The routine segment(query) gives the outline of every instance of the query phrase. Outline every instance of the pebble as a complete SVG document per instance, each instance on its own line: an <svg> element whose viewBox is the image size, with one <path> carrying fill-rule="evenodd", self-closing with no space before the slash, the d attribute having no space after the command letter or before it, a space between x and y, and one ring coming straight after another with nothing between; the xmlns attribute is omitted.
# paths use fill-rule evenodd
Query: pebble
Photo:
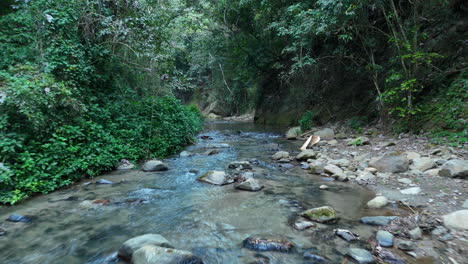
<svg viewBox="0 0 468 264"><path fill-rule="evenodd" d="M326 185L320 185L319 189L322 190L327 190L330 188Z"/></svg>
<svg viewBox="0 0 468 264"><path fill-rule="evenodd" d="M380 246L385 247L391 247L393 246L394 236L390 232L382 230L379 230L376 235L376 238Z"/></svg>
<svg viewBox="0 0 468 264"><path fill-rule="evenodd" d="M294 228L298 230L304 230L311 227L315 227L316 225L315 223L308 221L298 221L294 223Z"/></svg>

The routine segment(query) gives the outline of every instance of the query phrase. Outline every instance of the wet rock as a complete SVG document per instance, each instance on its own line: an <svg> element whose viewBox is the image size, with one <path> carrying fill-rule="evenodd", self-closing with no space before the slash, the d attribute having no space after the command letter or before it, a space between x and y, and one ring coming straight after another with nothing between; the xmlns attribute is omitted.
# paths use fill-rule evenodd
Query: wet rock
<svg viewBox="0 0 468 264"><path fill-rule="evenodd" d="M360 223L361 222L365 224L379 226L385 226L390 224L391 222L392 221L398 217L396 216L373 216L371 217L364 217L360 219Z"/></svg>
<svg viewBox="0 0 468 264"><path fill-rule="evenodd" d="M407 171L409 166L409 162L406 156L404 155L399 155L395 153L391 153L393 154L387 154L383 156L376 158L371 159L370 163L369 161L369 166L376 168L379 172L398 173Z"/></svg>
<svg viewBox="0 0 468 264"><path fill-rule="evenodd" d="M6 220L6 221L13 222L31 222L32 220L32 218L18 214L11 214Z"/></svg>
<svg viewBox="0 0 468 264"><path fill-rule="evenodd" d="M249 161L233 161L235 162L231 162L228 166L229 169L249 170L253 169L252 168L252 166Z"/></svg>
<svg viewBox="0 0 468 264"><path fill-rule="evenodd" d="M315 254L311 252L305 252L303 255L304 258L307 259L315 261L312 263L319 263L326 262L326 259L323 257L319 255Z"/></svg>
<svg viewBox="0 0 468 264"><path fill-rule="evenodd" d="M362 264L370 263L374 263L375 260L373 255L368 251L363 249L357 248L349 248L348 253L349 257L350 256L359 263Z"/></svg>
<svg viewBox="0 0 468 264"><path fill-rule="evenodd" d="M188 157L193 156L193 153L191 153L187 151L183 151L178 155L181 157Z"/></svg>
<svg viewBox="0 0 468 264"><path fill-rule="evenodd" d="M206 147L209 148L229 148L230 146L229 144L225 143L210 143L209 145L208 143Z"/></svg>
<svg viewBox="0 0 468 264"><path fill-rule="evenodd" d="M114 184L114 182L104 179L100 179L96 181L96 184L102 184L100 185L109 184Z"/></svg>
<svg viewBox="0 0 468 264"><path fill-rule="evenodd" d="M330 188L326 185L320 185L319 189L322 190L327 190Z"/></svg>
<svg viewBox="0 0 468 264"><path fill-rule="evenodd" d="M462 206L464 208L468 208L468 200L465 200Z"/></svg>
<svg viewBox="0 0 468 264"><path fill-rule="evenodd" d="M97 199L95 200L86 200L81 202L78 206L83 209L93 209L97 208L101 206L105 206L109 204L110 202L109 200L103 199Z"/></svg>
<svg viewBox="0 0 468 264"><path fill-rule="evenodd" d="M290 163L282 163L278 165L280 166L278 167L285 169L290 169L294 168L294 165Z"/></svg>
<svg viewBox="0 0 468 264"><path fill-rule="evenodd" d="M411 239L418 240L422 238L422 230L418 227L415 228L410 230L409 229L409 234L411 238Z"/></svg>
<svg viewBox="0 0 468 264"><path fill-rule="evenodd" d="M412 181L410 179L406 178L401 178L403 179L398 179L398 182L404 184L408 184L406 185L412 184Z"/></svg>
<svg viewBox="0 0 468 264"><path fill-rule="evenodd" d="M204 155L208 155L206 156L213 155L220 153L220 150L218 149L209 149L202 154Z"/></svg>
<svg viewBox="0 0 468 264"><path fill-rule="evenodd" d="M313 162L309 162L310 171L309 172L313 174L322 174L324 172L324 168L325 166L322 162L316 161L311 161Z"/></svg>
<svg viewBox="0 0 468 264"><path fill-rule="evenodd" d="M260 237L252 236L254 237L249 237L244 240L243 243L244 247L245 247L252 250L261 251L270 251L289 252L293 251L295 247L294 243L286 239L282 238L270 238Z"/></svg>
<svg viewBox="0 0 468 264"><path fill-rule="evenodd" d="M182 250L175 249L162 247L151 245L147 245L142 247L135 251L132 257L132 263L135 264L198 264L202 264L204 263L199 257L195 256L190 252Z"/></svg>
<svg viewBox="0 0 468 264"><path fill-rule="evenodd" d="M149 160L143 164L143 171L147 172L162 171L168 170L168 166L164 163L162 161L156 160Z"/></svg>
<svg viewBox="0 0 468 264"><path fill-rule="evenodd" d="M245 190L250 191L259 191L264 187L258 180L251 178L249 178L237 185L236 186L237 189Z"/></svg>
<svg viewBox="0 0 468 264"><path fill-rule="evenodd" d="M306 162L301 162L301 169L307 170L310 169L310 165Z"/></svg>
<svg viewBox="0 0 468 264"><path fill-rule="evenodd" d="M315 159L317 155L314 151L310 149L307 149L303 151L296 156L296 160L303 161L305 161L309 159Z"/></svg>
<svg viewBox="0 0 468 264"><path fill-rule="evenodd" d="M390 232L382 230L379 230L376 235L376 238L380 246L385 247L393 247L394 237Z"/></svg>
<svg viewBox="0 0 468 264"><path fill-rule="evenodd" d="M385 262L383 263L394 264L404 264L406 263L402 258L397 255L396 255L390 251L381 249L382 250L377 251L379 258L383 260Z"/></svg>
<svg viewBox="0 0 468 264"><path fill-rule="evenodd" d="M325 140L327 140L334 139L335 135L333 129L329 128L324 128L314 133L313 135L318 136L322 139Z"/></svg>
<svg viewBox="0 0 468 264"><path fill-rule="evenodd" d="M328 206L321 206L323 207L313 208L305 211L301 213L301 216L303 216L313 221L320 222L326 222L330 221L335 220L337 219L337 215L335 210L332 207Z"/></svg>
<svg viewBox="0 0 468 264"><path fill-rule="evenodd" d="M342 169L337 166L332 164L327 164L329 165L324 166L324 172L330 175L342 175L344 173Z"/></svg>
<svg viewBox="0 0 468 264"><path fill-rule="evenodd" d="M341 174L337 175L334 175L335 179L339 181L344 182L349 181L349 176L345 174Z"/></svg>
<svg viewBox="0 0 468 264"><path fill-rule="evenodd" d="M448 241L453 239L454 237L450 234L446 234L442 236L441 236L438 240L442 242Z"/></svg>
<svg viewBox="0 0 468 264"><path fill-rule="evenodd" d="M443 221L445 226L449 228L457 229L462 230L468 230L468 210L460 210L448 214L443 216Z"/></svg>
<svg viewBox="0 0 468 264"><path fill-rule="evenodd" d="M198 181L204 182L216 185L223 185L231 183L233 183L233 179L230 178L228 174L223 171L209 171L197 178Z"/></svg>
<svg viewBox="0 0 468 264"><path fill-rule="evenodd" d="M172 248L171 244L167 239L162 236L158 234L147 234L132 238L124 242L119 249L118 252L119 257L125 260L131 260L134 253L136 251L144 246L148 246L148 245Z"/></svg>
<svg viewBox="0 0 468 264"><path fill-rule="evenodd" d="M441 176L454 178L455 177L466 178L468 175L468 161L466 160L450 160L443 164L441 168L440 167L439 175Z"/></svg>
<svg viewBox="0 0 468 264"><path fill-rule="evenodd" d="M359 235L356 234L351 232L351 231L343 229L334 229L333 231L335 235L339 236L340 237L349 242L357 240L359 240Z"/></svg>
<svg viewBox="0 0 468 264"><path fill-rule="evenodd" d="M360 173L359 171L358 177L355 179L359 184L372 183L375 181L376 176L371 173L372 172L366 171L361 171Z"/></svg>
<svg viewBox="0 0 468 264"><path fill-rule="evenodd" d="M271 158L274 160L286 159L289 158L289 153L285 151L280 151L273 154Z"/></svg>
<svg viewBox="0 0 468 264"><path fill-rule="evenodd" d="M370 208L376 209L377 208L381 208L387 205L388 203L388 199L384 196L378 196L368 202L367 205Z"/></svg>
<svg viewBox="0 0 468 264"><path fill-rule="evenodd" d="M410 188L409 188L399 191L403 194L412 195L416 195L418 194L423 190L419 187L412 187Z"/></svg>
<svg viewBox="0 0 468 264"><path fill-rule="evenodd" d="M285 137L289 140L294 140L298 138L296 137L299 137L301 133L301 128L299 127L293 127L289 129L288 129L285 135Z"/></svg>
<svg viewBox="0 0 468 264"><path fill-rule="evenodd" d="M303 221L301 220L294 223L294 228L298 230L304 230L308 228L314 227L318 226L314 223L309 221Z"/></svg>
<svg viewBox="0 0 468 264"><path fill-rule="evenodd" d="M439 226L437 227L431 231L431 234L435 236L439 236L444 234L448 232L448 231L445 227L441 226Z"/></svg>
<svg viewBox="0 0 468 264"><path fill-rule="evenodd" d="M416 249L416 244L414 242L407 240L397 240L396 245L398 248L404 251L412 251Z"/></svg>
<svg viewBox="0 0 468 264"><path fill-rule="evenodd" d="M119 167L118 165L117 170L129 170L134 168L136 166L129 161L125 159L122 159L120 162Z"/></svg>
<svg viewBox="0 0 468 264"><path fill-rule="evenodd" d="M190 168L189 173L197 174L200 172L196 169L191 169Z"/></svg>
<svg viewBox="0 0 468 264"><path fill-rule="evenodd" d="M427 157L423 157L421 158L417 158L413 159L413 164L410 166L412 170L418 170L423 172L427 170L431 169L435 167L435 161Z"/></svg>
<svg viewBox="0 0 468 264"><path fill-rule="evenodd" d="M4 229L0 227L0 236L3 236L7 234L7 233Z"/></svg>

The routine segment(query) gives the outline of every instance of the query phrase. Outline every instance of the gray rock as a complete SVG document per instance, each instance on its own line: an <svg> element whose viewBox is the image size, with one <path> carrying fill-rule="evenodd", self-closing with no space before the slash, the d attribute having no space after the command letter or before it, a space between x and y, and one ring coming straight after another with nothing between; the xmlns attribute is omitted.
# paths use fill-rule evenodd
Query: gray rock
<svg viewBox="0 0 468 264"><path fill-rule="evenodd" d="M338 144L338 141L336 140L330 140L326 143L332 146L334 146Z"/></svg>
<svg viewBox="0 0 468 264"><path fill-rule="evenodd" d="M387 205L388 203L388 199L384 196L378 196L372 199L373 200L368 201L367 206L372 209L381 208Z"/></svg>
<svg viewBox="0 0 468 264"><path fill-rule="evenodd" d="M239 183L241 184L236 185L237 190L238 189L250 191L257 191L261 190L264 186L261 184L260 184L258 180L251 178L249 178L243 182Z"/></svg>
<svg viewBox="0 0 468 264"><path fill-rule="evenodd" d="M443 242L451 240L454 238L451 234L446 234L442 236L438 239L438 240Z"/></svg>
<svg viewBox="0 0 468 264"><path fill-rule="evenodd" d="M119 167L118 165L117 170L129 170L134 168L136 166L127 160L126 159L122 159L120 162Z"/></svg>
<svg viewBox="0 0 468 264"><path fill-rule="evenodd" d="M303 151L296 156L296 160L303 161L310 159L314 159L316 158L316 154L313 150L309 149L307 149Z"/></svg>
<svg viewBox="0 0 468 264"><path fill-rule="evenodd" d="M296 247L294 243L285 238L267 237L260 237L252 236L244 239L243 243L244 247L252 250L261 251L273 251L286 252L290 252Z"/></svg>
<svg viewBox="0 0 468 264"><path fill-rule="evenodd" d="M465 200L462 206L464 208L468 208L468 200Z"/></svg>
<svg viewBox="0 0 468 264"><path fill-rule="evenodd" d="M443 164L441 168L440 169L439 174L440 176L449 177L455 177L466 178L468 175L468 161L466 160L450 160Z"/></svg>
<svg viewBox="0 0 468 264"><path fill-rule="evenodd" d="M178 155L181 157L188 157L193 156L193 153L191 153L187 151L183 151Z"/></svg>
<svg viewBox="0 0 468 264"><path fill-rule="evenodd" d="M203 262L200 258L195 256L190 252L182 250L160 247L152 245L147 245L142 247L135 251L132 258L132 263L135 264L190 264L203 264Z"/></svg>
<svg viewBox="0 0 468 264"><path fill-rule="evenodd" d="M411 169L414 170L418 170L423 172L427 170L431 169L435 167L435 161L430 158L426 157L421 157L423 158L417 158L413 159L413 164L411 165Z"/></svg>
<svg viewBox="0 0 468 264"><path fill-rule="evenodd" d="M337 215L335 210L332 207L328 206L323 206L321 207L313 208L305 211L301 213L301 216L305 217L313 221L320 222L326 222L331 221L337 219Z"/></svg>
<svg viewBox="0 0 468 264"><path fill-rule="evenodd" d="M209 145L208 143L206 147L209 148L229 148L230 146L229 144L225 143L210 143Z"/></svg>
<svg viewBox="0 0 468 264"><path fill-rule="evenodd" d="M6 220L6 221L13 222L31 222L32 220L32 218L18 214L11 214L13 215L9 215L9 216Z"/></svg>
<svg viewBox="0 0 468 264"><path fill-rule="evenodd" d="M424 174L428 176L438 176L439 174L440 169L430 169L424 172Z"/></svg>
<svg viewBox="0 0 468 264"><path fill-rule="evenodd" d="M379 172L398 173L407 171L409 166L409 160L404 155L392 154L387 154L385 155L377 158L371 159L370 163L369 161L369 166L376 168Z"/></svg>
<svg viewBox="0 0 468 264"><path fill-rule="evenodd" d="M357 182L361 184L365 183L369 183L375 181L376 176L371 173L372 172L367 171L363 171L359 173L357 178L356 179Z"/></svg>
<svg viewBox="0 0 468 264"><path fill-rule="evenodd" d="M163 171L168 170L168 168L166 164L161 161L157 160L150 160L146 162L145 162L142 169L146 172Z"/></svg>
<svg viewBox="0 0 468 264"><path fill-rule="evenodd" d="M301 220L294 223L294 228L298 230L304 230L308 228L314 227L318 226L314 223L309 221L303 221Z"/></svg>
<svg viewBox="0 0 468 264"><path fill-rule="evenodd" d="M443 216L443 221L445 226L449 228L457 229L462 230L468 230L468 210L460 210L448 214Z"/></svg>
<svg viewBox="0 0 468 264"><path fill-rule="evenodd" d="M334 136L338 139L346 139L347 137L347 135L345 133L341 132L335 135L337 136Z"/></svg>
<svg viewBox="0 0 468 264"><path fill-rule="evenodd" d="M313 162L309 162L310 172L310 173L317 174L322 174L324 172L324 168L325 166L322 162L316 161L311 161Z"/></svg>
<svg viewBox="0 0 468 264"><path fill-rule="evenodd" d="M272 159L274 160L287 159L289 157L289 153L285 151L279 151L272 155Z"/></svg>
<svg viewBox="0 0 468 264"><path fill-rule="evenodd" d="M403 194L412 195L416 195L418 194L423 190L419 187L412 187L410 188L409 188L399 191Z"/></svg>
<svg viewBox="0 0 468 264"><path fill-rule="evenodd" d="M414 242L407 240L397 240L396 246L400 249L404 251L412 251L416 249L416 244Z"/></svg>
<svg viewBox="0 0 468 264"><path fill-rule="evenodd" d="M357 240L359 240L359 235L356 234L351 232L351 231L343 229L334 229L334 234L340 237L349 242Z"/></svg>
<svg viewBox="0 0 468 264"><path fill-rule="evenodd" d="M235 162L231 162L228 166L229 169L249 170L253 169L249 161L233 161Z"/></svg>
<svg viewBox="0 0 468 264"><path fill-rule="evenodd" d="M348 253L349 257L350 256L359 263L362 264L370 263L374 263L375 259L373 255L368 251L363 249L357 248L349 248Z"/></svg>
<svg viewBox="0 0 468 264"><path fill-rule="evenodd" d="M228 184L233 182L233 180L223 171L209 171L197 178L198 181L200 181L216 185L223 185Z"/></svg>
<svg viewBox="0 0 468 264"><path fill-rule="evenodd" d="M326 259L323 257L315 254L311 252L305 252L303 255L303 256L305 259L309 259L313 260L313 263L326 263ZM260 264L259 262L258 264Z"/></svg>
<svg viewBox="0 0 468 264"><path fill-rule="evenodd" d="M310 169L310 165L306 162L301 162L301 167L300 165L301 169L307 170Z"/></svg>
<svg viewBox="0 0 468 264"><path fill-rule="evenodd" d="M421 157L422 156L418 153L414 152L406 152L407 158L407 159L412 160L416 159Z"/></svg>
<svg viewBox="0 0 468 264"><path fill-rule="evenodd" d="M220 153L220 150L218 149L209 149L202 154L204 155L209 155L207 156L211 155L214 155Z"/></svg>
<svg viewBox="0 0 468 264"><path fill-rule="evenodd" d="M441 226L439 226L437 227L431 231L431 234L435 236L439 236L444 234L448 232L448 231L445 227Z"/></svg>
<svg viewBox="0 0 468 264"><path fill-rule="evenodd" d="M341 159L331 160L330 163L331 164L341 167L347 167L352 163L348 160L343 158L344 159Z"/></svg>
<svg viewBox="0 0 468 264"><path fill-rule="evenodd" d="M298 135L299 137L301 133L301 128L299 127L293 127L289 129L288 129L285 135L288 140L293 140L297 139Z"/></svg>
<svg viewBox="0 0 468 264"><path fill-rule="evenodd" d="M391 247L393 246L394 238L393 234L390 233L390 232L382 230L379 230L376 235L376 238L380 246L385 247Z"/></svg>
<svg viewBox="0 0 468 264"><path fill-rule="evenodd" d="M418 240L422 238L422 230L418 227L415 228L410 230L409 229L409 234L412 239L414 240Z"/></svg>
<svg viewBox="0 0 468 264"><path fill-rule="evenodd" d="M146 234L141 236L135 237L124 242L120 248L119 247L118 253L119 257L125 260L131 260L134 253L136 251L140 248L148 245L164 247L172 248L171 244L167 239L162 236L158 234Z"/></svg>
<svg viewBox="0 0 468 264"><path fill-rule="evenodd" d="M0 236L3 236L7 234L7 233L4 229L0 227Z"/></svg>
<svg viewBox="0 0 468 264"><path fill-rule="evenodd" d="M409 184L407 185L412 184L412 181L410 179L406 178L401 178L403 179L398 179L398 182L404 184Z"/></svg>
<svg viewBox="0 0 468 264"><path fill-rule="evenodd" d="M114 184L114 182L104 179L100 179L96 181L96 184Z"/></svg>
<svg viewBox="0 0 468 264"><path fill-rule="evenodd" d="M327 190L330 188L326 185L320 185L319 189L322 190Z"/></svg>
<svg viewBox="0 0 468 264"><path fill-rule="evenodd" d="M335 135L333 129L329 128L324 128L314 133L315 136L319 136L321 139L326 140L334 139Z"/></svg>
<svg viewBox="0 0 468 264"><path fill-rule="evenodd" d="M391 222L392 221L398 217L396 216L373 216L371 217L364 217L360 219L360 223L361 222L365 224L379 226L385 226L390 224Z"/></svg>
<svg viewBox="0 0 468 264"><path fill-rule="evenodd" d="M343 170L337 166L332 164L327 164L329 165L324 166L324 172L330 175L341 175L343 174Z"/></svg>

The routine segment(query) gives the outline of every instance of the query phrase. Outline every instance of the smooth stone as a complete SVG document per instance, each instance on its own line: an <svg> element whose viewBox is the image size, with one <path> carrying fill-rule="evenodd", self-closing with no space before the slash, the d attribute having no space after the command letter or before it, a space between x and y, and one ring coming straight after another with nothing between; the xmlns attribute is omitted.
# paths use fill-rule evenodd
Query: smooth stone
<svg viewBox="0 0 468 264"><path fill-rule="evenodd" d="M468 210L460 210L448 214L443 216L443 221L445 226L449 228L457 229L462 230L468 230Z"/></svg>
<svg viewBox="0 0 468 264"><path fill-rule="evenodd" d="M391 247L393 246L394 238L393 234L390 233L390 232L382 230L379 230L376 235L376 238L380 246L381 245L383 247Z"/></svg>
<svg viewBox="0 0 468 264"><path fill-rule="evenodd" d="M450 234L446 234L442 236L441 236L438 240L442 242L448 241L453 239L454 237Z"/></svg>
<svg viewBox="0 0 468 264"><path fill-rule="evenodd" d="M229 144L225 143L211 143L206 146L208 148L229 148L230 146Z"/></svg>
<svg viewBox="0 0 468 264"><path fill-rule="evenodd" d="M424 172L424 174L428 176L438 176L439 174L440 169L430 169Z"/></svg>
<svg viewBox="0 0 468 264"><path fill-rule="evenodd" d="M309 162L310 171L309 172L313 174L320 174L324 172L324 168L325 166L322 162L318 161L311 161L313 162Z"/></svg>
<svg viewBox="0 0 468 264"><path fill-rule="evenodd" d="M331 160L330 163L331 164L341 167L348 167L351 163L349 160L345 159L337 159L335 160Z"/></svg>
<svg viewBox="0 0 468 264"><path fill-rule="evenodd" d="M280 151L273 154L271 158L274 160L278 160L287 158L289 157L289 153L285 151Z"/></svg>
<svg viewBox="0 0 468 264"><path fill-rule="evenodd" d="M301 162L301 167L300 165L301 169L307 170L310 169L310 165L306 162Z"/></svg>
<svg viewBox="0 0 468 264"><path fill-rule="evenodd" d="M285 135L285 137L289 140L293 140L297 139L298 135L299 137L301 133L301 128L299 127L293 127L289 129L288 129Z"/></svg>
<svg viewBox="0 0 468 264"><path fill-rule="evenodd" d="M282 163L278 165L280 166L278 167L285 169L290 169L294 168L294 165L290 163Z"/></svg>
<svg viewBox="0 0 468 264"><path fill-rule="evenodd" d="M252 236L244 239L243 243L244 247L252 250L259 251L272 251L287 252L291 252L295 248L295 244L288 240L283 238L267 237L260 237Z"/></svg>
<svg viewBox="0 0 468 264"><path fill-rule="evenodd" d="M403 194L412 195L416 195L418 194L423 190L419 187L412 187L410 188L409 188L399 191Z"/></svg>
<svg viewBox="0 0 468 264"><path fill-rule="evenodd" d="M301 213L301 215L313 221L320 222L326 222L337 219L336 211L331 207L329 206L323 206L321 207L313 208L305 211Z"/></svg>
<svg viewBox="0 0 468 264"><path fill-rule="evenodd" d="M31 222L32 220L32 218L25 216L17 214L11 214L6 220L6 221L13 222Z"/></svg>
<svg viewBox="0 0 468 264"><path fill-rule="evenodd" d="M163 171L168 170L168 166L164 163L162 161L156 160L149 160L144 163L143 166L142 170L146 172Z"/></svg>
<svg viewBox="0 0 468 264"><path fill-rule="evenodd" d="M390 224L391 222L392 221L398 217L396 216L372 216L370 217L364 217L360 219L360 223L361 222L365 224L379 226L385 226Z"/></svg>
<svg viewBox="0 0 468 264"><path fill-rule="evenodd" d="M415 228L410 230L409 231L410 237L415 240L418 240L422 238L422 230L418 227Z"/></svg>
<svg viewBox="0 0 468 264"><path fill-rule="evenodd" d="M178 155L181 157L188 157L193 156L193 153L191 153L187 151L183 151Z"/></svg>
<svg viewBox="0 0 468 264"><path fill-rule="evenodd" d="M397 240L396 245L398 248L404 251L412 251L416 249L416 244L414 242L407 240Z"/></svg>
<svg viewBox="0 0 468 264"><path fill-rule="evenodd" d="M294 228L298 230L304 230L311 227L315 227L316 225L315 223L308 221L304 221L300 220L302 221L298 221L294 223Z"/></svg>
<svg viewBox="0 0 468 264"><path fill-rule="evenodd" d="M319 189L322 190L326 190L330 188L326 185L320 185Z"/></svg>
<svg viewBox="0 0 468 264"><path fill-rule="evenodd" d="M238 189L250 191L257 191L261 190L264 186L257 180L252 178L248 178L248 179L242 182L235 186Z"/></svg>
<svg viewBox="0 0 468 264"><path fill-rule="evenodd" d="M462 206L464 208L468 208L468 200L465 200Z"/></svg>
<svg viewBox="0 0 468 264"><path fill-rule="evenodd" d="M448 231L445 227L441 226L439 226L437 227L431 231L431 234L435 236L439 236L444 234L448 232Z"/></svg>
<svg viewBox="0 0 468 264"><path fill-rule="evenodd" d="M252 166L249 161L233 161L235 162L231 162L228 166L229 169L249 170L252 169Z"/></svg>
<svg viewBox="0 0 468 264"><path fill-rule="evenodd" d="M468 175L468 161L466 160L462 160L456 159L454 160L450 160L443 164L440 169L439 174L441 176L446 177L450 177L454 178L455 177L466 178Z"/></svg>
<svg viewBox="0 0 468 264"><path fill-rule="evenodd" d="M374 158L369 162L369 166L372 167L376 168L379 172L396 173L403 172L407 171L409 166L409 161L405 155L399 155L395 153L391 154L387 154L380 157Z"/></svg>
<svg viewBox="0 0 468 264"><path fill-rule="evenodd" d="M323 140L329 140L334 139L335 135L333 129L329 128L325 128L318 131L317 131L312 135L318 136Z"/></svg>
<svg viewBox="0 0 468 264"><path fill-rule="evenodd" d="M334 229L334 234L340 237L349 242L352 241L359 240L359 235L356 234L351 232L351 231L343 229Z"/></svg>
<svg viewBox="0 0 468 264"><path fill-rule="evenodd" d="M206 151L202 154L204 155L208 155L206 156L213 155L220 153L220 150L218 149L210 149Z"/></svg>
<svg viewBox="0 0 468 264"><path fill-rule="evenodd" d="M398 179L398 182L404 184L409 184L407 185L412 184L412 181L410 179L406 178L401 178L403 179Z"/></svg>
<svg viewBox="0 0 468 264"><path fill-rule="evenodd" d="M413 164L410 166L412 170L418 170L423 172L430 169L434 168L436 164L435 165L435 161L430 158L426 157L421 157L423 158L419 158L413 159Z"/></svg>
<svg viewBox="0 0 468 264"><path fill-rule="evenodd" d="M330 175L340 175L344 173L342 169L337 166L332 164L327 164L329 165L324 166L324 172Z"/></svg>
<svg viewBox="0 0 468 264"><path fill-rule="evenodd" d="M317 155L314 151L310 149L307 149L303 151L296 156L296 160L301 161L305 161L309 159L315 159Z"/></svg>
<svg viewBox="0 0 468 264"><path fill-rule="evenodd" d="M114 184L114 182L104 179L100 179L96 181L96 184Z"/></svg>
<svg viewBox="0 0 468 264"><path fill-rule="evenodd" d="M384 196L378 196L373 199L369 201L368 200L367 206L370 208L376 209L377 208L381 208L387 205L388 203L388 199Z"/></svg>
<svg viewBox="0 0 468 264"><path fill-rule="evenodd" d="M375 260L374 256L368 251L363 249L357 248L349 248L348 253L349 257L350 256L360 264L373 263Z"/></svg>
<svg viewBox="0 0 468 264"><path fill-rule="evenodd" d="M132 238L124 242L119 249L118 252L119 257L125 260L131 260L133 255L135 251L144 246L150 245L157 246L172 248L171 244L167 239L162 236L158 234L147 234Z"/></svg>
<svg viewBox="0 0 468 264"><path fill-rule="evenodd" d="M416 159L421 157L422 156L418 153L414 152L406 152L407 159L412 160Z"/></svg>
<svg viewBox="0 0 468 264"><path fill-rule="evenodd" d="M3 236L7 234L7 233L4 229L0 227L0 236Z"/></svg>
<svg viewBox="0 0 468 264"><path fill-rule="evenodd" d="M319 262L317 263L324 262L327 260L323 257L310 252L305 252L303 255L304 258L306 259L310 259L314 261L313 263Z"/></svg>
<svg viewBox="0 0 468 264"><path fill-rule="evenodd" d="M136 166L132 163L131 163L127 160L122 160L118 167L115 169L120 170L129 170L134 168Z"/></svg>
<svg viewBox="0 0 468 264"><path fill-rule="evenodd" d="M338 141L333 139L334 140L330 140L327 142L328 144L333 146L338 144Z"/></svg>
<svg viewBox="0 0 468 264"><path fill-rule="evenodd" d="M204 263L200 258L195 256L190 252L182 250L167 248L151 245L147 245L140 248L134 252L132 259L132 264L196 264L202 264Z"/></svg>
<svg viewBox="0 0 468 264"><path fill-rule="evenodd" d="M229 176L228 174L223 171L209 171L197 178L198 181L204 182L216 185L223 185L228 184L233 182L233 181Z"/></svg>

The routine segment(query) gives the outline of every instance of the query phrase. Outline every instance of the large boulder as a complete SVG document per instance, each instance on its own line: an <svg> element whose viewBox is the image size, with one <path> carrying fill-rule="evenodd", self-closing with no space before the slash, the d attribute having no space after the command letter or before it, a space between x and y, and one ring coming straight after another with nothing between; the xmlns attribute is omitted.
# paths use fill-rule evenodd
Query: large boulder
<svg viewBox="0 0 468 264"><path fill-rule="evenodd" d="M248 178L248 179L237 185L236 188L238 189L250 191L257 191L261 190L264 186L257 180L252 178Z"/></svg>
<svg viewBox="0 0 468 264"><path fill-rule="evenodd" d="M443 216L444 225L450 228L464 230L468 230L468 210L459 210Z"/></svg>
<svg viewBox="0 0 468 264"><path fill-rule="evenodd" d="M271 158L274 160L278 160L285 159L289 157L289 153L285 151L280 151L273 154Z"/></svg>
<svg viewBox="0 0 468 264"><path fill-rule="evenodd" d="M315 159L317 155L314 151L310 149L307 149L303 151L296 156L296 160L302 161L310 159Z"/></svg>
<svg viewBox="0 0 468 264"><path fill-rule="evenodd" d="M146 172L163 171L168 170L168 166L164 163L162 161L156 160L150 160L146 162L145 162L142 169Z"/></svg>
<svg viewBox="0 0 468 264"><path fill-rule="evenodd" d="M428 170L434 168L435 166L436 165L434 160L430 158L426 157L421 157L423 158L414 158L413 160L413 164L410 166L412 170L418 170L423 172Z"/></svg>
<svg viewBox="0 0 468 264"><path fill-rule="evenodd" d="M323 206L321 207L313 208L305 211L301 213L301 216L305 217L313 221L320 222L326 222L331 221L337 219L337 215L335 210L332 207L328 206Z"/></svg>
<svg viewBox="0 0 468 264"><path fill-rule="evenodd" d="M182 250L160 247L153 245L147 245L142 247L135 251L132 258L132 263L135 264L203 264L203 262L200 258L195 256L190 252Z"/></svg>
<svg viewBox="0 0 468 264"><path fill-rule="evenodd" d="M226 173L223 171L209 171L197 178L198 181L204 182L216 185L223 185L228 184L233 182L232 178Z"/></svg>
<svg viewBox="0 0 468 264"><path fill-rule="evenodd" d="M119 249L118 252L119 257L125 260L131 260L134 253L136 251L140 248L148 245L164 247L172 248L168 240L162 236L158 234L144 234L146 235L139 236L125 241Z"/></svg>
<svg viewBox="0 0 468 264"><path fill-rule="evenodd" d="M383 156L371 159L370 163L369 161L369 166L374 168L378 170L376 171L382 172L395 173L404 172L408 170L409 165L409 161L406 156L407 155L398 155L397 153L393 153L391 154L387 154Z"/></svg>
<svg viewBox="0 0 468 264"><path fill-rule="evenodd" d="M314 135L319 137L324 140L334 139L335 135L333 129L329 128L325 128L315 132Z"/></svg>
<svg viewBox="0 0 468 264"><path fill-rule="evenodd" d="M298 139L296 138L299 137L301 133L301 128L299 127L293 127L289 129L288 129L285 135L287 139L292 140Z"/></svg>
<svg viewBox="0 0 468 264"><path fill-rule="evenodd" d="M456 159L458 160L451 160L444 163L441 167L439 173L440 176L449 177L455 177L466 178L468 175L468 161L466 160L462 160Z"/></svg>

